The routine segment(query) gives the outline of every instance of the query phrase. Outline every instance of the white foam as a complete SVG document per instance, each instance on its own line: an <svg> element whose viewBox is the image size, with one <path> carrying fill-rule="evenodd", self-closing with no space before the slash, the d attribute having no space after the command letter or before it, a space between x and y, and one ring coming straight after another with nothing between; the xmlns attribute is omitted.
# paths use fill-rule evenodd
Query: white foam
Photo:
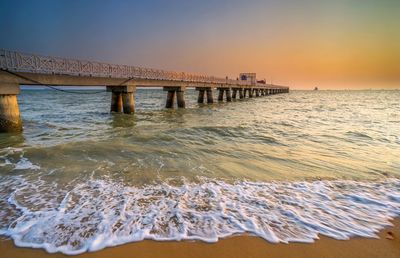
<svg viewBox="0 0 400 258"><path fill-rule="evenodd" d="M0 163L0 167L9 166L9 165L14 166L14 170L25 170L29 169L36 170L40 169L40 166L32 164L33 163L27 159L29 158L24 157L24 150L23 148L19 148L7 147L8 148L1 149L0 152L0 160L3 160L3 163ZM19 161L17 162L10 156L17 155L19 156Z"/></svg>
<svg viewBox="0 0 400 258"><path fill-rule="evenodd" d="M137 187L127 186L107 180L88 180L79 184L73 183L60 189L53 184L38 180L31 182L21 177L11 176L2 178L0 185L0 203L7 212L0 212L0 234L11 237L17 246L43 248L50 252L61 252L67 254L77 254L88 251L95 251L110 246L147 239L161 240L176 240L191 239L214 242L220 238L240 233L249 233L263 238L271 242L313 242L320 234L339 239L347 239L353 236L376 237L376 232L385 226L390 225L389 219L400 215L400 180L394 179L378 182L333 181L257 183L253 182L238 182L234 184L203 179L201 183L186 183L180 187L166 184Z"/></svg>
<svg viewBox="0 0 400 258"><path fill-rule="evenodd" d="M15 170L24 170L29 169L36 170L40 169L40 166L32 164L27 158L21 157L21 159L15 164L14 169Z"/></svg>

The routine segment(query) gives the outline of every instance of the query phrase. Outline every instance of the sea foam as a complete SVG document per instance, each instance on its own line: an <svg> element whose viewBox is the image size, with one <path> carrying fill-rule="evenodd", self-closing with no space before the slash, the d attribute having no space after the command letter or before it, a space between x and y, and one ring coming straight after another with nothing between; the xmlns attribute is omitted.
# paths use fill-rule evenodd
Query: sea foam
<svg viewBox="0 0 400 258"><path fill-rule="evenodd" d="M145 239L162 240L199 240L209 242L215 242L224 237L245 233L261 237L270 242L313 242L319 234L338 239L346 240L353 236L376 237L376 232L386 226L390 225L389 219L400 215L400 180L393 179L377 182L335 181L291 182L243 182L229 183L201 178L200 183L188 183L178 186L166 183L139 187L127 186L108 179L95 179L71 183L68 187L60 188L54 183L48 183L37 178L34 183L19 176L2 177L0 184L0 234L12 238L17 246L43 248L50 252L60 252L72 255Z"/></svg>

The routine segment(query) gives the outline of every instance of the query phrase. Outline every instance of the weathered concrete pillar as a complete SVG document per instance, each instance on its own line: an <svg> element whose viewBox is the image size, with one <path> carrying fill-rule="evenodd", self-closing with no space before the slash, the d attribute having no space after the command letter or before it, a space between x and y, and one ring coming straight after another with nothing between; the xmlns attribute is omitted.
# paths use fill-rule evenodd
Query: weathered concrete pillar
<svg viewBox="0 0 400 258"><path fill-rule="evenodd" d="M219 93L218 96L218 101L223 101L224 91L226 91L222 88L218 88Z"/></svg>
<svg viewBox="0 0 400 258"><path fill-rule="evenodd" d="M229 88L225 89L226 99L227 102L231 102L232 101L231 90L232 89Z"/></svg>
<svg viewBox="0 0 400 258"><path fill-rule="evenodd" d="M200 103L204 103L204 99L205 91L204 89L200 89L199 91L198 89L198 101L196 102Z"/></svg>
<svg viewBox="0 0 400 258"><path fill-rule="evenodd" d="M20 91L18 84L5 84L3 82L0 86L0 132L22 132L22 123L20 117L19 108L18 106L17 95Z"/></svg>
<svg viewBox="0 0 400 258"><path fill-rule="evenodd" d="M181 89L176 91L177 100L177 104L178 108L185 108L184 90Z"/></svg>
<svg viewBox="0 0 400 258"><path fill-rule="evenodd" d="M173 103L175 96L176 91L174 90L170 90L167 92L166 107L167 108L173 108Z"/></svg>
<svg viewBox="0 0 400 258"><path fill-rule="evenodd" d="M214 102L213 99L212 89L211 88L206 90L207 96L207 103L208 103L210 104Z"/></svg>
<svg viewBox="0 0 400 258"><path fill-rule="evenodd" d="M249 98L253 98L253 89L251 89L253 88L249 89L248 94L249 92Z"/></svg>
<svg viewBox="0 0 400 258"><path fill-rule="evenodd" d="M177 100L177 104L178 108L185 108L185 102L184 95L185 87L181 87L180 86L176 87L164 87L163 90L166 91L167 91L166 108L173 108L173 104L175 96L176 95Z"/></svg>
<svg viewBox="0 0 400 258"><path fill-rule="evenodd" d="M122 112L123 108L122 95L122 93L118 92L112 92L111 102L111 106L110 111L113 112L118 112L118 113Z"/></svg>
<svg viewBox="0 0 400 258"><path fill-rule="evenodd" d="M261 96L265 96L265 89L261 89Z"/></svg>
<svg viewBox="0 0 400 258"><path fill-rule="evenodd" d="M257 97L261 96L259 94L259 89L255 89L255 96Z"/></svg>
<svg viewBox="0 0 400 258"><path fill-rule="evenodd" d="M107 90L108 92L112 92L111 100L111 104L110 111L119 113L124 112L124 113L129 114L134 113L134 100L135 86L131 85L128 85L124 86L107 86Z"/></svg>
<svg viewBox="0 0 400 258"><path fill-rule="evenodd" d="M134 113L135 109L134 100L134 93L132 92L128 92L130 93L122 93L123 111L126 114L130 114Z"/></svg>
<svg viewBox="0 0 400 258"><path fill-rule="evenodd" d="M242 99L244 98L243 91L242 87L241 89L240 87L238 91L239 91L239 98Z"/></svg>
<svg viewBox="0 0 400 258"><path fill-rule="evenodd" d="M235 89L234 87L232 90L232 99L236 99L237 91L236 87Z"/></svg>

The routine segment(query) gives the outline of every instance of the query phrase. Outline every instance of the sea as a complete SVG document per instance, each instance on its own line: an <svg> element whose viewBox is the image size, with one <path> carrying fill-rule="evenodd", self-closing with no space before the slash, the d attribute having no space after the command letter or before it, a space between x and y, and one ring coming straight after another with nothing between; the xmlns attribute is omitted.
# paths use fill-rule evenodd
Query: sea
<svg viewBox="0 0 400 258"><path fill-rule="evenodd" d="M210 104L197 104L197 91L191 90L185 91L186 109L165 109L166 92L161 89L137 89L135 97L136 113L131 115L110 113L111 94L105 90L64 92L48 90L23 90L18 97L19 106L24 129L22 134L0 134L0 237L13 240L16 246L39 248L71 255L147 239L162 241L195 241L216 242L222 238L243 235L257 236L273 243L303 242L311 243L322 235L343 240L357 236L374 238L379 230L391 224L390 220L400 215L400 91L393 90L339 91L298 91L255 98Z"/></svg>

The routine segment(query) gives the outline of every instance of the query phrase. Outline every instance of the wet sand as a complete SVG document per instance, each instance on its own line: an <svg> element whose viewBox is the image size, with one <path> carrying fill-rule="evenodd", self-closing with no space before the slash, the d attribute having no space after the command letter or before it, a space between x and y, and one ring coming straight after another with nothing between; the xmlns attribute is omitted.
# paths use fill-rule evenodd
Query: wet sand
<svg viewBox="0 0 400 258"><path fill-rule="evenodd" d="M394 226L386 228L379 233L380 239L354 238L350 240L344 241L335 240L330 238L324 237L312 244L291 243L289 244L271 244L264 240L257 237L247 236L237 236L221 240L217 243L211 244L200 242L182 241L184 242L158 242L149 240L105 249L97 252L80 254L72 257L85 258L98 258L115 257L122 258L127 257L152 258L167 257L184 258L208 257L206 258L219 257L295 257L304 258L355 257L363 258L376 257L383 258L387 257L400 258L400 217L393 221ZM42 250L38 249L23 248L15 247L11 240L2 240L0 243L0 258L30 258L43 257L50 258L71 257L59 253L55 254L49 254Z"/></svg>

